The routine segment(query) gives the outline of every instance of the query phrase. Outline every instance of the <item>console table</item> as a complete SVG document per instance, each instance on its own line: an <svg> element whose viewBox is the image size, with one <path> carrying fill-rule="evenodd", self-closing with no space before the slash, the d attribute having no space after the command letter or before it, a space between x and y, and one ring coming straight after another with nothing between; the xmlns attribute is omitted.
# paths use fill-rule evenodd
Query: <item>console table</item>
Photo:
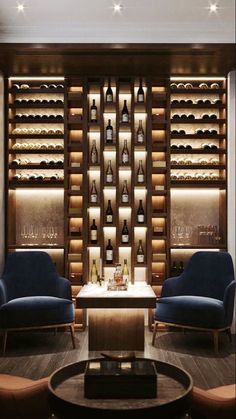
<svg viewBox="0 0 236 419"><path fill-rule="evenodd" d="M76 298L76 308L87 308L88 312L89 328L88 326L89 351L110 350L144 350L144 309L151 308L155 308L156 304L156 296L151 286L141 281L137 283L129 285L128 290L118 291L108 291L106 285L101 286L94 284L87 284L82 287Z"/></svg>
<svg viewBox="0 0 236 419"><path fill-rule="evenodd" d="M81 418L85 419L93 417L99 419L119 419L123 417L126 419L142 419L153 418L164 419L168 418L175 419L182 419L186 413L190 411L191 395L193 384L191 376L184 370L171 364L155 360L151 360L155 363L157 374L157 394L156 398L148 399L86 399L84 396L84 374L87 361L82 361L65 366L53 373L49 380L50 400L52 410L58 419L70 419ZM92 361L100 361L100 358Z"/></svg>

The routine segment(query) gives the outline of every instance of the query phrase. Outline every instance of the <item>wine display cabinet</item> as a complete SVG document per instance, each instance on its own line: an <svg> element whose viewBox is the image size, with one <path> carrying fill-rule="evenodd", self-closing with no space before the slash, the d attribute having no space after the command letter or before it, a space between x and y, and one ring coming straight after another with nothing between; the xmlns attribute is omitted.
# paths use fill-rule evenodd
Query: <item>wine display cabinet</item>
<svg viewBox="0 0 236 419"><path fill-rule="evenodd" d="M227 250L226 226L227 178L227 92L225 79L197 78L149 79L145 77L105 77L31 78L27 79L18 77L7 80L6 169L6 223L8 227L6 234L7 251L11 252L19 249L45 249L52 257L59 272L70 279L74 298L84 283L112 279L117 262L125 269L125 274L131 282L146 281L153 286L156 295L160 295L163 282L169 275L178 275L183 269L191 255L198 249ZM76 310L76 322L79 327L85 327L85 311ZM153 314L150 310L150 325Z"/></svg>

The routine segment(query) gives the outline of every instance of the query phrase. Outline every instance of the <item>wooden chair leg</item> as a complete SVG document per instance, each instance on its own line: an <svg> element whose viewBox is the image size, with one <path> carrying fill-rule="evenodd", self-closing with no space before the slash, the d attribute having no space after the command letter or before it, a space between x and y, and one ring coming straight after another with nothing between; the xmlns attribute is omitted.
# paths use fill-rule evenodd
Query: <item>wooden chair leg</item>
<svg viewBox="0 0 236 419"><path fill-rule="evenodd" d="M219 334L218 330L214 330L213 332L214 346L215 353L218 354L219 352Z"/></svg>
<svg viewBox="0 0 236 419"><path fill-rule="evenodd" d="M158 324L155 320L154 324L153 333L152 342L152 346L154 346L155 342L156 335L157 331Z"/></svg>
<svg viewBox="0 0 236 419"><path fill-rule="evenodd" d="M230 343L232 343L232 339L231 330L229 327L227 330L226 328L226 332L229 338Z"/></svg>
<svg viewBox="0 0 236 419"><path fill-rule="evenodd" d="M75 349L76 348L75 341L74 329L74 325L70 325L69 328L70 326L70 330L72 342L73 349Z"/></svg>
<svg viewBox="0 0 236 419"><path fill-rule="evenodd" d="M5 354L7 340L7 331L4 331L3 334L3 347L2 352L4 356Z"/></svg>

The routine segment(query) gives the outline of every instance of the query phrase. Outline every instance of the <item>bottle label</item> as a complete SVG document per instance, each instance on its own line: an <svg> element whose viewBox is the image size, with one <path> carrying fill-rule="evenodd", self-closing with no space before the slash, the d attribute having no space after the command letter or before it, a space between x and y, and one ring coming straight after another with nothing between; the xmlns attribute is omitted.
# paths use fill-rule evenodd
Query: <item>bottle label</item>
<svg viewBox="0 0 236 419"><path fill-rule="evenodd" d="M122 163L124 163L125 164L129 162L129 158L128 154L123 153L125 154L122 155Z"/></svg>
<svg viewBox="0 0 236 419"><path fill-rule="evenodd" d="M96 164L97 162L97 154L96 153L92 153L91 156L91 163Z"/></svg>
<svg viewBox="0 0 236 419"><path fill-rule="evenodd" d="M112 141L113 137L113 130L111 129L107 129L106 132L106 140L108 141Z"/></svg>
<svg viewBox="0 0 236 419"><path fill-rule="evenodd" d="M137 262L140 263L144 263L144 255L142 254L138 254L137 257Z"/></svg>
<svg viewBox="0 0 236 419"><path fill-rule="evenodd" d="M139 174L138 177L137 181L139 182L137 183L143 183L144 181L144 175L143 174Z"/></svg>
<svg viewBox="0 0 236 419"><path fill-rule="evenodd" d="M111 174L107 174L106 177L106 182L108 183L112 183L113 181L113 175Z"/></svg>
<svg viewBox="0 0 236 419"><path fill-rule="evenodd" d="M113 98L111 92L109 95L109 92L106 96L106 102L107 102L111 103L113 100Z"/></svg>
<svg viewBox="0 0 236 419"><path fill-rule="evenodd" d="M113 259L113 250L106 250L106 260L108 261L112 261Z"/></svg>
<svg viewBox="0 0 236 419"><path fill-rule="evenodd" d="M122 114L122 122L129 122L129 115L127 114Z"/></svg>
<svg viewBox="0 0 236 419"><path fill-rule="evenodd" d="M122 202L124 203L128 203L129 201L129 199L128 194L122 194Z"/></svg>
<svg viewBox="0 0 236 419"><path fill-rule="evenodd" d="M144 214L138 214L137 220L138 218L138 223L144 223Z"/></svg>
<svg viewBox="0 0 236 419"><path fill-rule="evenodd" d="M97 201L97 195L95 194L91 194L91 203L96 203Z"/></svg>
<svg viewBox="0 0 236 419"><path fill-rule="evenodd" d="M137 142L139 143L143 143L144 141L144 135L141 133L140 132L137 136Z"/></svg>
<svg viewBox="0 0 236 419"><path fill-rule="evenodd" d="M112 223L113 221L113 215L112 214L108 214L107 216L106 214L106 222L108 223Z"/></svg>
<svg viewBox="0 0 236 419"><path fill-rule="evenodd" d="M128 243L129 241L129 235L122 234L122 243Z"/></svg>
<svg viewBox="0 0 236 419"><path fill-rule="evenodd" d="M139 93L137 98L138 100L138 102L144 102L144 97L143 93Z"/></svg>
<svg viewBox="0 0 236 419"><path fill-rule="evenodd" d="M97 241L97 230L91 230L91 241Z"/></svg>
<svg viewBox="0 0 236 419"><path fill-rule="evenodd" d="M91 120L96 120L97 118L97 110L96 109L92 109L91 112Z"/></svg>

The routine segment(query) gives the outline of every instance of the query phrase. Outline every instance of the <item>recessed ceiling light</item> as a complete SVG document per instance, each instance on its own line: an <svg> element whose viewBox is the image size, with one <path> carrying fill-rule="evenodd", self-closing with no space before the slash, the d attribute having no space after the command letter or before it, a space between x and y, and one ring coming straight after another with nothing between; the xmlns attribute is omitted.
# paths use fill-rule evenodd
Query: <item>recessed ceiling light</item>
<svg viewBox="0 0 236 419"><path fill-rule="evenodd" d="M209 9L211 13L217 13L219 8L217 4L215 2L214 4L210 4Z"/></svg>
<svg viewBox="0 0 236 419"><path fill-rule="evenodd" d="M19 12L23 12L24 10L24 4L19 4L18 3L17 8Z"/></svg>
<svg viewBox="0 0 236 419"><path fill-rule="evenodd" d="M122 8L123 10L123 5L119 4L114 4L113 8L114 10L114 12L121 12Z"/></svg>

